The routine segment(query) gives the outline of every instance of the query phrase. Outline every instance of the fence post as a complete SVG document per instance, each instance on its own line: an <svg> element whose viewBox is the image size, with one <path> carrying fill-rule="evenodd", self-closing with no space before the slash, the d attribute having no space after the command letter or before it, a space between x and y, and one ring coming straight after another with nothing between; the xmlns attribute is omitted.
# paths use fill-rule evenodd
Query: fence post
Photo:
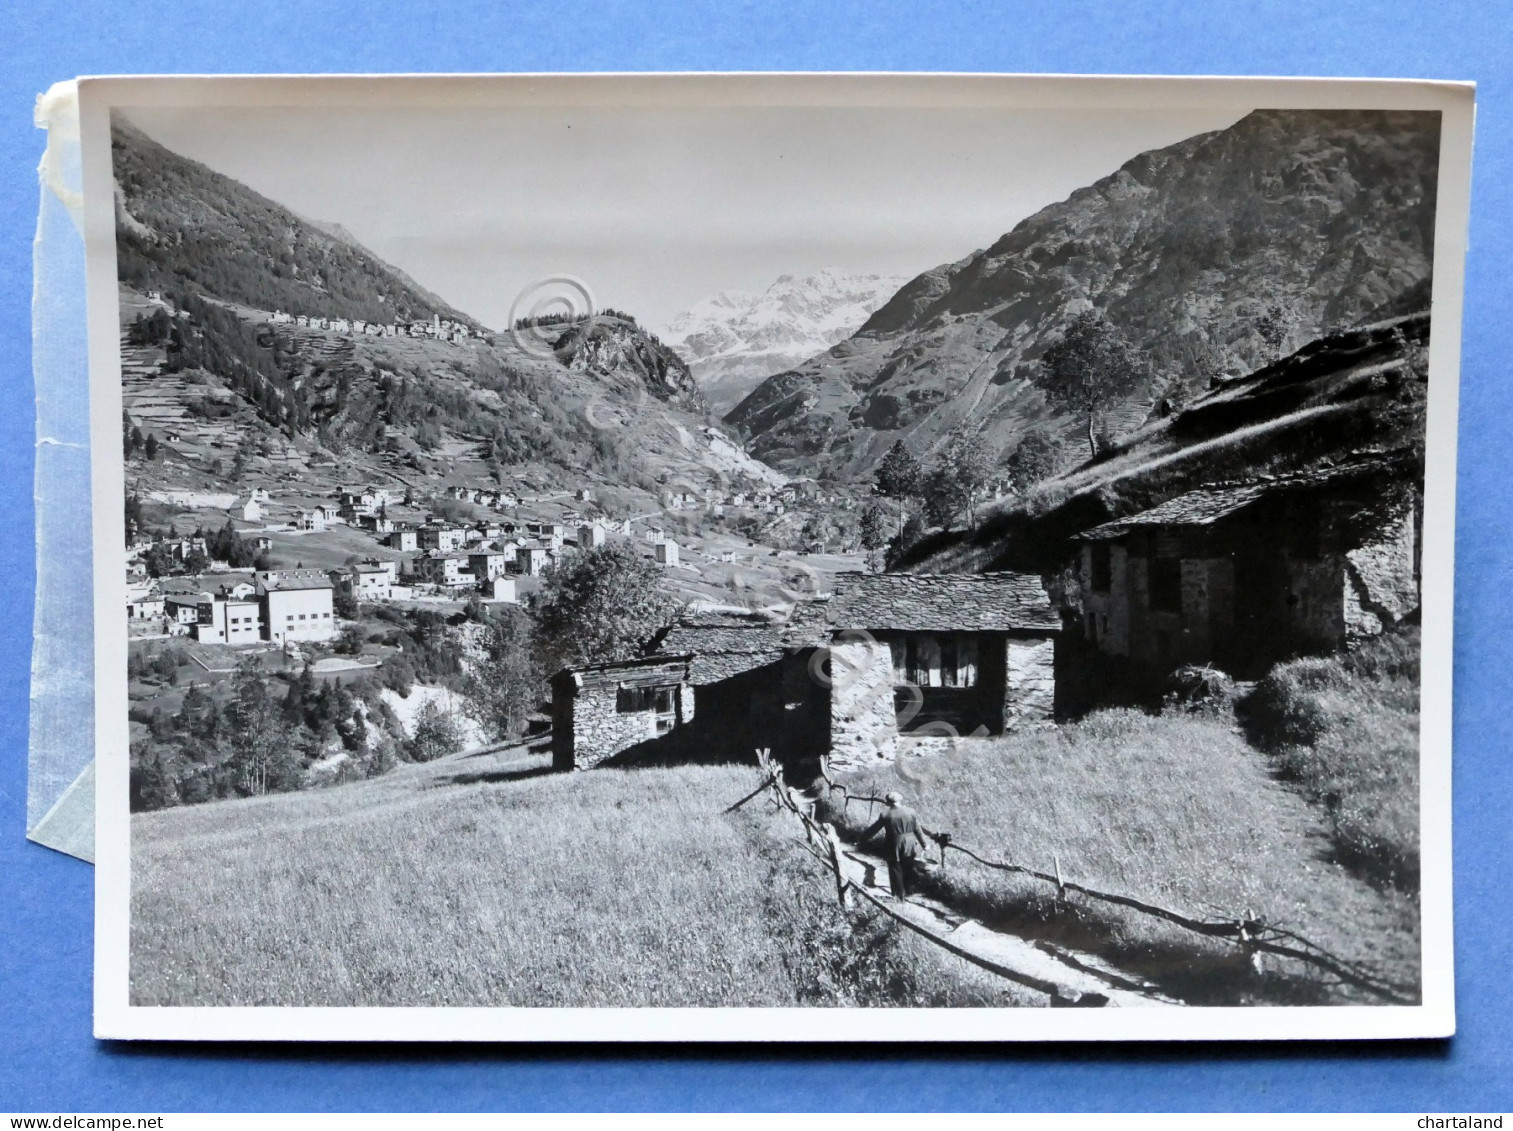
<svg viewBox="0 0 1513 1131"><path fill-rule="evenodd" d="M829 848L830 862L835 874L838 900L843 908L851 907L849 885L843 875L840 857L840 848L837 834L833 825L826 823L821 826Z"/></svg>

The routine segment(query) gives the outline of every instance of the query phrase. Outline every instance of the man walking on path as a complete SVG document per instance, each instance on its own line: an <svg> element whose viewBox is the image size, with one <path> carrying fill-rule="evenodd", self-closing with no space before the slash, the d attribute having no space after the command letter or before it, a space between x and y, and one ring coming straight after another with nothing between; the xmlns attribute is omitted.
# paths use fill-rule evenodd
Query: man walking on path
<svg viewBox="0 0 1513 1131"><path fill-rule="evenodd" d="M896 898L907 899L909 881L915 865L918 849L927 846L915 812L903 805L903 797L897 792L889 792L885 798L888 808L874 823L861 834L861 840L866 841L881 831L885 836L885 857L887 861L891 891Z"/></svg>

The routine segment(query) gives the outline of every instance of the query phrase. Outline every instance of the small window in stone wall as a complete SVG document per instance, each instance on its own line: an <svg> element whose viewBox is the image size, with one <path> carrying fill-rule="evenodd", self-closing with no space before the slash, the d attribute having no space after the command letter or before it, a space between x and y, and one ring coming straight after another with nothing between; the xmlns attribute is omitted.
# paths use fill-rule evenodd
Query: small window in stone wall
<svg viewBox="0 0 1513 1131"><path fill-rule="evenodd" d="M978 656L978 636L971 634L958 637L958 663L959 685L963 687L975 687L978 682L979 661Z"/></svg>
<svg viewBox="0 0 1513 1131"><path fill-rule="evenodd" d="M910 638L910 680L918 687L937 687L942 685L941 670L941 651L939 639L933 635L918 635Z"/></svg>
<svg viewBox="0 0 1513 1131"><path fill-rule="evenodd" d="M978 682L978 640L974 633L909 634L904 640L889 642L893 660L895 684L911 683L919 688L974 688Z"/></svg>
<svg viewBox="0 0 1513 1131"><path fill-rule="evenodd" d="M669 688L658 689L655 700L656 722L656 733L661 734L671 730L675 724L676 720L673 689Z"/></svg>
<svg viewBox="0 0 1513 1131"><path fill-rule="evenodd" d="M1108 592L1112 586L1112 562L1111 547L1106 543L1095 543L1090 548L1090 590L1097 592Z"/></svg>
<svg viewBox="0 0 1513 1131"><path fill-rule="evenodd" d="M618 713L634 713L652 710L656 689L644 687L620 687L617 691L617 700L616 707Z"/></svg>
<svg viewBox="0 0 1513 1131"><path fill-rule="evenodd" d="M1148 607L1153 611L1177 613L1182 612L1181 563L1177 557L1157 556L1150 559L1148 586Z"/></svg>
<svg viewBox="0 0 1513 1131"><path fill-rule="evenodd" d="M977 685L977 637L971 634L941 635L941 668L943 685L947 687L972 688Z"/></svg>
<svg viewBox="0 0 1513 1131"><path fill-rule="evenodd" d="M617 713L627 714L638 713L656 713L656 732L660 734L672 729L676 722L675 699L675 687L621 687L617 689L616 705Z"/></svg>

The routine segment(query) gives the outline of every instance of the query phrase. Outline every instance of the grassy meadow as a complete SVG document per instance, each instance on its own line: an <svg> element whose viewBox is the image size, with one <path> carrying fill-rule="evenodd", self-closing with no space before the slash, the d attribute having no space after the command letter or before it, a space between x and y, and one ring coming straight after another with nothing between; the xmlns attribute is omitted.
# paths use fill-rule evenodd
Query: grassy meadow
<svg viewBox="0 0 1513 1131"><path fill-rule="evenodd" d="M1107 892L1129 895L1198 917L1240 916L1247 911L1297 931L1340 956L1371 964L1392 979L1417 985L1419 945L1416 902L1399 892L1379 890L1350 873L1335 859L1323 810L1271 773L1265 756L1248 745L1229 720L1193 715L1152 716L1122 709L1099 712L1064 727L993 739L964 739L954 754L909 759L847 780L855 794L901 790L929 829L943 830L983 857L1052 872L1058 863L1064 878ZM1097 951L1195 1003L1236 1004L1263 1000L1304 1003L1336 1001L1349 991L1319 981L1298 964L1279 965L1268 957L1258 971L1228 942L1211 941L1146 915L1072 897L1065 907L1055 906L1050 885L983 866L958 853L948 853L946 867L930 870L923 889L990 923ZM868 805L852 802L845 820L854 831L869 819Z"/></svg>
<svg viewBox="0 0 1513 1131"><path fill-rule="evenodd" d="M1021 991L924 942L875 912L841 912L831 884L788 817L759 802L722 814L760 780L754 767L682 767L550 775L547 757L516 748L498 755L464 755L397 770L381 778L313 791L204 804L133 815L131 986L133 1003L144 1005L471 1006L1026 1005Z"/></svg>
<svg viewBox="0 0 1513 1131"><path fill-rule="evenodd" d="M1241 709L1253 740L1276 758L1279 772L1317 800L1329 815L1335 852L1342 862L1370 881L1412 892L1419 885L1419 747L1420 639L1416 628L1363 643L1356 651L1329 658L1303 658L1279 665L1260 683Z"/></svg>
<svg viewBox="0 0 1513 1131"><path fill-rule="evenodd" d="M519 746L498 753L460 755L331 788L138 813L133 819L132 992L136 1004L565 1006L1040 1005L1041 1000L934 947L870 908L840 911L829 878L790 819L759 798L730 815L723 809L758 785L755 766L685 766L550 774L548 755ZM953 752L904 759L845 779L854 795L901 789L926 824L978 853L1200 917L1259 916L1406 987L1418 984L1416 641L1389 638L1342 657L1281 664L1242 705L1243 730L1227 712L1156 715L1108 709L1067 725L998 738L962 740ZM922 890L989 925L1099 954L1193 1004L1375 1002L1298 964L1265 956L1254 966L1237 946L1074 895L1058 904L1050 886L951 854L923 878ZM876 814L864 802L829 811L854 833Z"/></svg>

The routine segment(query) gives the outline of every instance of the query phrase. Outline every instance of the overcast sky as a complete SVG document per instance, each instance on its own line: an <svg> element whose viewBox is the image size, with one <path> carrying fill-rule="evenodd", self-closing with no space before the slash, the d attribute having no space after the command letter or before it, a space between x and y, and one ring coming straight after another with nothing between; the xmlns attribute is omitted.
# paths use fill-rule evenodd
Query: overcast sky
<svg viewBox="0 0 1513 1131"><path fill-rule="evenodd" d="M567 274L583 279L598 305L627 310L655 329L700 299L720 290L761 290L782 274L802 274L828 265L853 272L912 275L986 247L1026 216L1111 172L1136 154L1233 123L1235 112L725 108L716 110L612 109L473 110L197 109L126 111L130 120L167 147L229 175L308 218L341 223L369 248L484 324L502 329L517 295L544 277Z"/></svg>

